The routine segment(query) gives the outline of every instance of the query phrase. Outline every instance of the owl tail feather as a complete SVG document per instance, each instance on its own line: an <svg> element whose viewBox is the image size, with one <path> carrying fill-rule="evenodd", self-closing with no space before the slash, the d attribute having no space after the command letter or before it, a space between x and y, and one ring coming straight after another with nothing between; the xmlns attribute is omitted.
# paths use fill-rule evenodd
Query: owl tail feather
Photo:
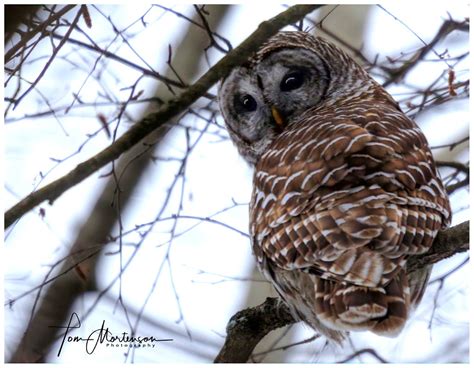
<svg viewBox="0 0 474 368"><path fill-rule="evenodd" d="M331 328L339 330L369 330L377 334L385 336L396 336L402 329L407 319L410 300L408 282L405 271L401 269L395 278L390 281L387 285L379 287L369 287L347 284L342 284L319 278L316 287L315 312L322 323Z"/></svg>

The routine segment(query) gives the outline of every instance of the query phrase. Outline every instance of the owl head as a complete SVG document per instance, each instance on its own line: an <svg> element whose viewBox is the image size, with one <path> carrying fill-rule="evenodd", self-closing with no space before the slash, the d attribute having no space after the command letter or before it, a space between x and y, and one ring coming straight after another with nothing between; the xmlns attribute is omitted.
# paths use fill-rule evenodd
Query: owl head
<svg viewBox="0 0 474 368"><path fill-rule="evenodd" d="M219 89L219 104L231 138L238 148L241 155L251 164L255 164L266 149L276 137L301 119L310 111L313 116L317 114L318 108L325 107L348 96L369 89L375 83L359 65L340 49L321 38L312 36L304 32L280 32L264 44L246 64L235 68L222 82Z"/></svg>

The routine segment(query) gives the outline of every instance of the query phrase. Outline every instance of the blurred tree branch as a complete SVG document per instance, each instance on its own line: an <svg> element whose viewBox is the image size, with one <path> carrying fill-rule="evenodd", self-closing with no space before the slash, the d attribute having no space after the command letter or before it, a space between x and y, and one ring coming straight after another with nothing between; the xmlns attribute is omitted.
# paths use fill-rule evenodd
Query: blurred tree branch
<svg viewBox="0 0 474 368"><path fill-rule="evenodd" d="M11 40L11 39L16 32L18 33L19 26L23 23L29 23L33 16L35 15L39 8L39 5L5 5L4 7L5 31L4 44ZM9 59L5 52L5 64ZM22 42L25 36L28 36L23 34L21 40Z"/></svg>
<svg viewBox="0 0 474 368"><path fill-rule="evenodd" d="M469 164L464 164L460 162L452 161L443 161L437 160L435 164L439 167L448 167L452 168L456 170L456 177L459 172L465 175L464 179L458 181L445 187L448 194L452 194L456 190L469 186L469 182L470 178L469 173Z"/></svg>
<svg viewBox="0 0 474 368"><path fill-rule="evenodd" d="M155 171L157 166L153 164L154 154L159 147L162 140L171 128L171 124L166 124L149 135L146 140L130 149L114 163L114 171L118 175L109 175L107 181L86 220L76 231L77 235L57 273L58 277L47 277L51 282L43 293L44 294L27 326L26 331L11 358L11 362L22 362L43 361L45 354L50 346L57 338L57 331L48 327L62 325L75 301L86 290L91 291L96 290L96 267L103 248L108 242L111 232L120 220L121 213L128 209L138 186L152 164ZM180 72L180 76L187 81L196 77L199 65L196 61L204 57L203 52L207 44L206 32L196 32L196 26L190 22L181 39L176 42L177 46L173 53L172 63ZM215 28L225 16L228 6L208 6L211 13L209 21ZM158 83L162 79L156 79L157 85L154 96L165 100L170 94L167 83ZM151 103L144 115L149 114L155 105ZM162 78L174 73L169 69Z"/></svg>
<svg viewBox="0 0 474 368"><path fill-rule="evenodd" d="M398 82L406 76L410 70L412 70L418 63L421 60L431 51L437 53L434 50L434 46L454 31L459 30L457 31L469 32L469 19L462 22L458 22L448 18L439 29L437 33L430 42L426 44L415 53L412 58L404 62L401 66L394 68L385 67L381 68L390 76L383 84L385 88L394 83Z"/></svg>
<svg viewBox="0 0 474 368"><path fill-rule="evenodd" d="M285 26L298 21L311 12L324 5L295 5L267 21L261 23L256 31L254 32L236 48L232 50L197 81L187 89L178 97L167 102L158 112L150 114L135 125L113 143L93 157L80 164L69 173L27 196L6 212L4 221L6 229L29 211L44 201L48 200L50 204L66 191L116 159L156 129L162 126L174 117L183 112L220 79L228 73L233 67L242 63L269 38Z"/></svg>
<svg viewBox="0 0 474 368"><path fill-rule="evenodd" d="M254 349L263 337L271 331L297 322L291 314L287 305L278 298L267 298L263 304L237 312L229 321L227 327L227 336L224 345L215 360L215 363L244 363L248 361ZM448 229L440 232L434 242L432 247L427 253L410 258L407 264L409 274L410 273L450 257L457 253L464 252L469 249L469 220Z"/></svg>
<svg viewBox="0 0 474 368"><path fill-rule="evenodd" d="M50 56L48 61L43 68L38 74L34 81L30 85L16 100L14 106L18 105L23 98L35 88L38 83L43 77L61 49L63 47L79 21L79 20L83 15L86 7L80 7L75 16L72 22L64 36L60 41L58 45L53 47L53 50Z"/></svg>
<svg viewBox="0 0 474 368"><path fill-rule="evenodd" d="M52 11L46 20L33 27L27 32L23 32L19 31L19 25L23 23L32 23L31 19L40 8L38 5L5 5L5 18L6 22L5 27L5 43L10 40L15 32L20 33L21 39L5 52L4 60L5 64L11 61L26 44L33 38L37 36L44 37L46 36L45 31L46 27L52 23L58 20L75 7L77 5L67 5L56 12Z"/></svg>

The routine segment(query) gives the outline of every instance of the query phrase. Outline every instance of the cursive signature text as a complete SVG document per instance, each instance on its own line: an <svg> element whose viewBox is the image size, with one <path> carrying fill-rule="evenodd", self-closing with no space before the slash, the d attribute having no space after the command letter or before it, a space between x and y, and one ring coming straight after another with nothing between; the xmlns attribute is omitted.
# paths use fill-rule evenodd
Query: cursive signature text
<svg viewBox="0 0 474 368"><path fill-rule="evenodd" d="M87 337L72 336L72 331L81 327L81 322L77 313L73 312L70 317L67 326L49 326L55 328L65 329L65 330L57 356L59 357L63 348L65 343L70 343L85 342L85 349L88 354L93 354L99 344L106 344L106 346L126 346L141 347L145 346L150 347L155 347L155 343L160 342L173 341L173 339L158 339L152 336L131 336L127 331L117 335L112 333L105 325L105 320L103 320L101 327L92 331Z"/></svg>

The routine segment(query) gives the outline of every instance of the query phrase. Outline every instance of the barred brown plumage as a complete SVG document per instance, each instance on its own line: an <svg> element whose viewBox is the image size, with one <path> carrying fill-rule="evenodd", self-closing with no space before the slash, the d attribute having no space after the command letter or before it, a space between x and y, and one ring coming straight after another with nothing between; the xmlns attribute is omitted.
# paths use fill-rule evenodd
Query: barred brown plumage
<svg viewBox="0 0 474 368"><path fill-rule="evenodd" d="M222 83L219 93L221 109L232 139L245 159L255 166L254 187L250 208L250 229L253 249L260 268L292 310L295 316L332 339L339 340L344 336L343 331L368 330L381 335L395 336L404 327L411 306L415 306L420 300L430 273L430 268L408 276L404 265L410 256L428 251L439 229L449 226L451 215L448 197L434 165L433 157L423 133L401 110L391 96L345 53L326 41L303 32L281 32L268 41L247 64L235 69Z"/></svg>

